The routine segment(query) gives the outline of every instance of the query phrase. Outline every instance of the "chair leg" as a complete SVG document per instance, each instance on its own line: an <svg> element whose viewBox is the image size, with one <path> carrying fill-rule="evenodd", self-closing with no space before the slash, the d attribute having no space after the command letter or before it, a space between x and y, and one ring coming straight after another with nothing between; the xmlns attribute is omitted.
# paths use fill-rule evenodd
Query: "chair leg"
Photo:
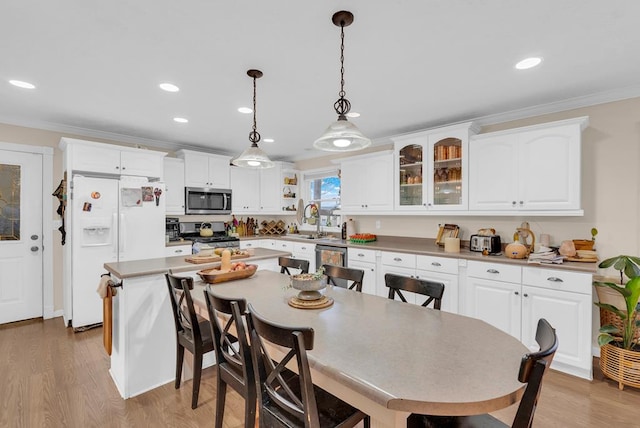
<svg viewBox="0 0 640 428"><path fill-rule="evenodd" d="M370 417L368 416L366 416L363 421L364 423L364 428L370 428Z"/></svg>
<svg viewBox="0 0 640 428"><path fill-rule="evenodd" d="M247 388L247 395L245 398L245 428L255 428L256 410L257 400L256 391L252 388Z"/></svg>
<svg viewBox="0 0 640 428"><path fill-rule="evenodd" d="M202 363L203 355L198 352L194 354L193 380L192 405L192 409L196 409L197 407L201 376L202 370Z"/></svg>
<svg viewBox="0 0 640 428"><path fill-rule="evenodd" d="M182 369L184 357L184 352L185 348L181 345L179 344L177 345L176 368L175 385L175 389L179 389L181 381Z"/></svg>
<svg viewBox="0 0 640 428"><path fill-rule="evenodd" d="M218 370L217 383L216 411L215 420L215 428L222 428L222 424L224 413L226 394L226 388L227 384L221 379L220 373Z"/></svg>

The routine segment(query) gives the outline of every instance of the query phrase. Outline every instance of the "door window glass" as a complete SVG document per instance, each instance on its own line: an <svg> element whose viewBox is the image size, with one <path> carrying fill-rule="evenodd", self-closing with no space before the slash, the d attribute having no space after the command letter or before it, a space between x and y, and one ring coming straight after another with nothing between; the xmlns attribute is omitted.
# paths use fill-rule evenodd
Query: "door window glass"
<svg viewBox="0 0 640 428"><path fill-rule="evenodd" d="M0 240L20 240L20 177L21 171L19 165L0 164Z"/></svg>

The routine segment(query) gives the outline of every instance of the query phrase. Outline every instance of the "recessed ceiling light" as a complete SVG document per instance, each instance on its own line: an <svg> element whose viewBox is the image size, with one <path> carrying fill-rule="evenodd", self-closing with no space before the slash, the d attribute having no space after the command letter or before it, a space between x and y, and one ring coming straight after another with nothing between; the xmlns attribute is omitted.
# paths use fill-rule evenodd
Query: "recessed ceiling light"
<svg viewBox="0 0 640 428"><path fill-rule="evenodd" d="M189 121L188 119L180 117L174 117L173 120L178 123L188 123Z"/></svg>
<svg viewBox="0 0 640 428"><path fill-rule="evenodd" d="M23 81L17 80L9 80L9 83L13 85L21 88L30 89L35 89L35 85L31 83Z"/></svg>
<svg viewBox="0 0 640 428"><path fill-rule="evenodd" d="M239 113L248 114L253 113L253 110L251 108L245 107L241 107L237 109Z"/></svg>
<svg viewBox="0 0 640 428"><path fill-rule="evenodd" d="M266 138L262 140L265 142L268 143L273 143L275 140L272 138Z"/></svg>
<svg viewBox="0 0 640 428"><path fill-rule="evenodd" d="M522 60L515 65L515 68L521 70L529 69L535 67L541 63L542 62L542 58L536 57L531 57Z"/></svg>
<svg viewBox="0 0 640 428"><path fill-rule="evenodd" d="M346 116L351 118L355 118L360 117L360 113L353 111L352 111L348 113L347 112Z"/></svg>
<svg viewBox="0 0 640 428"><path fill-rule="evenodd" d="M159 87L163 90L169 92L177 92L181 89L175 85L171 83L166 82L164 83L159 84Z"/></svg>

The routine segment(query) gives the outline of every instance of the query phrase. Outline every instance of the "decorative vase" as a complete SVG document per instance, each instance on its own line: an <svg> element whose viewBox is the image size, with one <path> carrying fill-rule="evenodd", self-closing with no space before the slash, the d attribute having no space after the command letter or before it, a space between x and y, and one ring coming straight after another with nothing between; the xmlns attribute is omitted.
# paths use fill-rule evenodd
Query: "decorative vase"
<svg viewBox="0 0 640 428"><path fill-rule="evenodd" d="M618 381L620 391L624 388L624 385L640 388L640 351L627 350L611 344L607 344L601 347L600 367L604 375L611 379Z"/></svg>
<svg viewBox="0 0 640 428"><path fill-rule="evenodd" d="M299 274L291 276L291 285L294 289L299 290L297 297L302 300L315 300L320 299L323 295L318 291L325 288L327 284L327 278L325 274L319 279L314 279L312 274Z"/></svg>

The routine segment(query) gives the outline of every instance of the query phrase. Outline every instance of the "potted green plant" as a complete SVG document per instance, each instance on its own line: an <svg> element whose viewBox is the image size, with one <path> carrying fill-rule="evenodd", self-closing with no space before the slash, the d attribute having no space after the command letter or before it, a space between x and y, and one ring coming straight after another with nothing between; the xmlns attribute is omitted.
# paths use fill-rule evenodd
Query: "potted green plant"
<svg viewBox="0 0 640 428"><path fill-rule="evenodd" d="M607 377L618 381L620 390L626 385L640 388L640 318L638 314L640 295L640 258L623 255L603 260L598 266L602 268L612 267L620 272L620 284L604 281L594 281L594 285L613 290L621 296L620 304L603 301L598 292L600 302L595 303L601 310L601 326L598 341L601 348L600 368ZM623 285L625 276L630 279Z"/></svg>

